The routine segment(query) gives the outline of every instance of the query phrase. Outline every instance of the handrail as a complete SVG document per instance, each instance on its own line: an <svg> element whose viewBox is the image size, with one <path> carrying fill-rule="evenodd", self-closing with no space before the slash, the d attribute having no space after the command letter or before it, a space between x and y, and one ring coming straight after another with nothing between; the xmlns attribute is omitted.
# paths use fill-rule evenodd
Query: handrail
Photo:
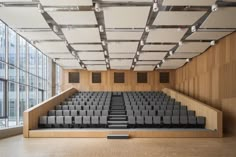
<svg viewBox="0 0 236 157"><path fill-rule="evenodd" d="M52 109L57 105L58 105L62 102L67 98L76 92L77 92L77 89L73 88L70 88L66 90L58 95L54 96L47 100L25 111L24 112L24 125L23 129L24 137L29 137L29 131L33 129L37 129L38 127L38 120L40 116L46 115L48 111Z"/></svg>

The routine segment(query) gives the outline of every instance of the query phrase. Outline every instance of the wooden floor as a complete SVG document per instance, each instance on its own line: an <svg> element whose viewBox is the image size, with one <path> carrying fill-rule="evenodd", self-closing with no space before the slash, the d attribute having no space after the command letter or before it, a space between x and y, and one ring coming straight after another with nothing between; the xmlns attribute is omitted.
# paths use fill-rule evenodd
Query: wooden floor
<svg viewBox="0 0 236 157"><path fill-rule="evenodd" d="M216 157L236 157L236 137L214 138L138 138L126 140L109 140L102 138L34 138L26 139L21 135L17 136L0 140L0 156L3 157L156 157Z"/></svg>

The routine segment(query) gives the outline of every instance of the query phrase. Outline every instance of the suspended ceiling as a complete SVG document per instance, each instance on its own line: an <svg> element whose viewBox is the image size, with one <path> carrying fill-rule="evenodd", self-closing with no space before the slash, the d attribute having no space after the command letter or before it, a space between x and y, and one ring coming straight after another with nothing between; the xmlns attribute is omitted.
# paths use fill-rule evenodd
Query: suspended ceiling
<svg viewBox="0 0 236 157"><path fill-rule="evenodd" d="M236 30L236 22L235 18L236 10L236 0L142 0L38 0L0 0L0 19L37 47L41 51L53 59L65 69L85 69L93 71L103 71L109 69L121 69L139 71L151 71L155 69L176 69L186 64L186 59L190 60L194 57L200 55L220 39ZM154 2L158 4L158 10L153 11L153 6ZM211 10L216 5L218 5L216 11Z"/></svg>

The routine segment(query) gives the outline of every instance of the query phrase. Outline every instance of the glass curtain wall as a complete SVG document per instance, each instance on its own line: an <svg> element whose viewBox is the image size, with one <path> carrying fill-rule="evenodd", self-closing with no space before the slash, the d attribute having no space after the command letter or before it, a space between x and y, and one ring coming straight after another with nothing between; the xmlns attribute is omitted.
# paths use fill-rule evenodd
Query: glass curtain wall
<svg viewBox="0 0 236 157"><path fill-rule="evenodd" d="M23 111L43 101L51 96L51 77L51 68L52 60L46 56L14 31L8 27L2 22L0 20L0 128L11 127L22 125L23 121Z"/></svg>

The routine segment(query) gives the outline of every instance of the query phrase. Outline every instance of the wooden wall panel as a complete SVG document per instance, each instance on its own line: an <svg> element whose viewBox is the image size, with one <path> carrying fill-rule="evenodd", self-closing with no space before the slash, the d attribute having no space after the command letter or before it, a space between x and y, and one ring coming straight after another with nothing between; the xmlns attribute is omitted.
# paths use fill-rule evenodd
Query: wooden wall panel
<svg viewBox="0 0 236 157"><path fill-rule="evenodd" d="M148 74L148 83L137 83L137 72L133 71L125 71L109 70L101 73L102 81L102 83L98 84L93 84L92 81L92 73L91 71L79 70L63 70L62 77L62 82L61 89L64 90L73 87L79 90L84 91L153 91L160 90L164 88L174 88L175 82L175 71L173 70L167 71L170 72L170 83L159 83L159 72L157 71L147 72ZM80 83L68 83L68 73L71 72L76 72L80 72ZM114 72L124 72L125 74L125 83L114 83Z"/></svg>
<svg viewBox="0 0 236 157"><path fill-rule="evenodd" d="M193 59L191 62L176 70L175 75L176 73L175 89L183 93L210 105L218 109L222 109L222 100L230 98L236 97L236 33L234 33L220 40L215 46L211 47L205 52L201 55ZM184 86L188 83L188 88ZM231 126L225 126L226 128Z"/></svg>

